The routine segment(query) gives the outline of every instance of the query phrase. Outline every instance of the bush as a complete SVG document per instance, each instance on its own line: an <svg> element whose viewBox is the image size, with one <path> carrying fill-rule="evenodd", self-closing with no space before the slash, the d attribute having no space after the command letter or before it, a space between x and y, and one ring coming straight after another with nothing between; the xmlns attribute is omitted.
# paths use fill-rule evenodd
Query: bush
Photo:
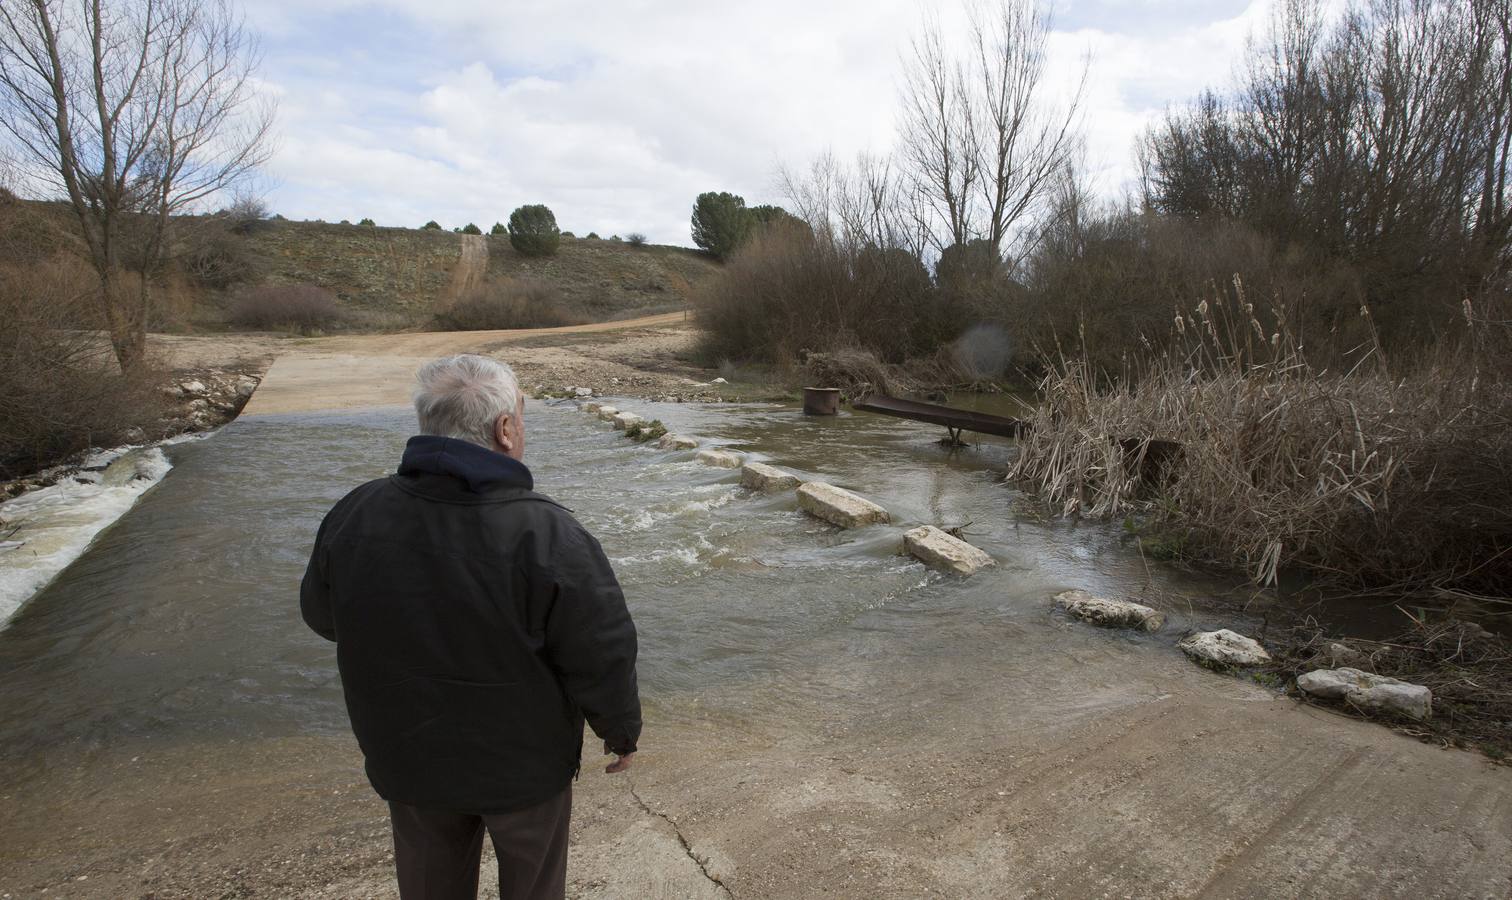
<svg viewBox="0 0 1512 900"><path fill-rule="evenodd" d="M489 233L492 235L504 235L508 233L506 227L503 223L497 222L491 228Z"/></svg>
<svg viewBox="0 0 1512 900"><path fill-rule="evenodd" d="M0 479L25 475L89 447L122 443L131 428L150 429L162 413L162 401L156 390L156 374L144 367L125 376L119 373L109 344L79 326L91 326L97 317L92 294L97 285L92 272L76 260L59 259L0 268L0 316L7 325L0 335Z"/></svg>
<svg viewBox="0 0 1512 900"><path fill-rule="evenodd" d="M434 220L430 220L422 226L421 230L437 230L435 231L443 230L441 226Z"/></svg>
<svg viewBox="0 0 1512 900"><path fill-rule="evenodd" d="M642 247L646 244L647 240L646 236L642 233L636 232L632 232L627 237L627 242L633 247Z"/></svg>
<svg viewBox="0 0 1512 900"><path fill-rule="evenodd" d="M621 242L622 238L618 234L614 234L608 239L615 242Z"/></svg>
<svg viewBox="0 0 1512 900"><path fill-rule="evenodd" d="M566 238L575 238L574 232L569 231L561 231L561 237Z"/></svg>
<svg viewBox="0 0 1512 900"><path fill-rule="evenodd" d="M708 357L781 364L799 361L803 351L859 350L869 352L885 363L894 364L938 352L970 324L962 308L945 293L935 291L921 262L906 250L853 249L814 235L806 229L778 227L756 234L720 272L703 281L693 299L705 333L703 348Z"/></svg>
<svg viewBox="0 0 1512 900"><path fill-rule="evenodd" d="M482 233L481 229L474 223L469 223L460 229L461 233L471 235L481 235Z"/></svg>
<svg viewBox="0 0 1512 900"><path fill-rule="evenodd" d="M590 231L587 235L585 239L594 240L600 239L600 236L595 232Z"/></svg>
<svg viewBox="0 0 1512 900"><path fill-rule="evenodd" d="M752 227L753 223L742 197L725 192L704 192L696 198L691 219L692 238L696 245L722 260L726 259L744 242Z"/></svg>
<svg viewBox="0 0 1512 900"><path fill-rule="evenodd" d="M539 257L554 255L559 245L560 233L553 213L545 205L526 205L518 208L510 214L508 228L511 246L523 255Z"/></svg>
<svg viewBox="0 0 1512 900"><path fill-rule="evenodd" d="M361 219L358 223L359 226L376 227L375 221L371 218L365 218L367 217Z"/></svg>
<svg viewBox="0 0 1512 900"><path fill-rule="evenodd" d="M436 316L436 326L443 330L470 331L552 327L580 324L584 319L567 311L560 291L553 286L525 279L508 279L473 291L460 299L447 311Z"/></svg>
<svg viewBox="0 0 1512 900"><path fill-rule="evenodd" d="M338 305L335 295L324 288L307 284L289 284L285 285L268 285L249 289L236 298L227 316L231 324L247 329L270 331L293 331L304 333L329 329L343 324L348 318L347 312Z"/></svg>
<svg viewBox="0 0 1512 900"><path fill-rule="evenodd" d="M201 287L221 290L257 279L259 270L254 253L244 236L208 225L205 230L191 236L182 259L183 272Z"/></svg>

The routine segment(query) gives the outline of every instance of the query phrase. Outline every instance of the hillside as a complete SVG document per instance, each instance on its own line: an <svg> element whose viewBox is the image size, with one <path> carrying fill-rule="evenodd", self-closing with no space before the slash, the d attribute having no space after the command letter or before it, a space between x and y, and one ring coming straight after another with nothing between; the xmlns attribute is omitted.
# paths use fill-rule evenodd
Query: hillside
<svg viewBox="0 0 1512 900"><path fill-rule="evenodd" d="M258 222L245 234L231 230L226 221L212 216L179 219L177 254L168 270L157 278L151 328L165 331L223 330L228 307L248 288L272 284L313 284L334 292L341 306L354 314L349 326L362 330L396 330L425 326L464 289L516 279L536 281L560 292L561 306L580 320L599 322L685 308L693 288L720 265L705 255L687 248L653 245L638 247L619 241L563 237L556 256L527 259L512 249L506 236L467 236L445 231L272 220ZM72 216L62 204L9 200L0 203L0 266L33 267L78 243Z"/></svg>
<svg viewBox="0 0 1512 900"><path fill-rule="evenodd" d="M718 269L718 264L700 253L683 248L649 245L637 248L618 241L564 238L555 257L524 258L510 246L507 236L470 237L442 231L300 222L274 221L259 226L252 235L220 239L243 242L258 282L266 283L312 283L334 291L344 306L378 316L400 318L418 323L453 300L465 273L458 273L468 240L486 246L486 268L478 275L487 283L511 279L530 279L558 289L566 305L595 320L622 318L683 307L697 281Z"/></svg>

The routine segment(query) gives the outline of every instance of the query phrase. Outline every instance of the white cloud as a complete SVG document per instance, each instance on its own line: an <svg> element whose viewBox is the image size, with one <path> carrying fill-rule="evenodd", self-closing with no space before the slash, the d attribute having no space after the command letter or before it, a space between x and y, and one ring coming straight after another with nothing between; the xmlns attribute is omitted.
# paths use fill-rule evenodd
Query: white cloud
<svg viewBox="0 0 1512 900"><path fill-rule="evenodd" d="M413 226L433 217L449 227L473 221L485 228L522 203L545 202L564 227L582 233L644 232L657 242L687 243L691 201L703 190L734 190L753 203L778 201L774 175L781 162L799 166L827 148L846 158L862 150L884 150L891 143L898 59L922 12L915 0L822 3L776 0L761 4L654 2L477 3L473 0L346 0L314 5L299 0L252 0L248 19L263 33L267 58L263 76L280 95L282 146L270 173L279 185L270 198L274 207L293 217L352 219L370 215L382 223ZM1120 14L1102 27L1097 3L1070 9L1076 30L1055 33L1051 46L1052 82L1068 84L1088 48L1094 56L1086 106L1089 156L1105 191L1115 191L1133 173L1132 140L1165 104L1186 99L1208 84L1224 82L1247 31L1266 14L1268 0L1192 22L1194 2L1183 0L1174 18L1163 3L1117 4Z"/></svg>

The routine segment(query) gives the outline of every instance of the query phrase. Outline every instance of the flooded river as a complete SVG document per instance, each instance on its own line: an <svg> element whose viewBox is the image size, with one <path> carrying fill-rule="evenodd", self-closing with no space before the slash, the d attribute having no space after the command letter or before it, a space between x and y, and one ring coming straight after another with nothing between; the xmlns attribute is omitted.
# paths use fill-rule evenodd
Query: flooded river
<svg viewBox="0 0 1512 900"><path fill-rule="evenodd" d="M540 488L574 510L615 562L642 636L641 681L651 718L718 709L743 718L781 716L796 703L824 704L855 688L843 679L810 679L816 661L885 655L893 672L966 673L986 654L1011 654L1024 672L1095 648L1169 639L1123 636L1091 641L1048 611L1048 596L1069 586L1127 596L1148 579L1145 566L1114 530L1039 521L1022 513L1019 495L998 481L1011 447L991 442L955 452L937 445L937 429L864 414L809 419L790 406L697 406L627 402L626 407L717 445L858 491L890 508L898 525L843 533L798 512L793 493L757 496L740 489L737 472L700 465L689 454L634 445L573 405L530 404L528 456ZM0 631L0 752L11 780L35 777L59 759L164 745L346 730L332 647L305 630L297 611L297 585L322 514L351 487L392 470L412 426L411 412L398 408L339 414L262 417L236 422L211 439L167 448L174 471ZM997 558L998 567L967 581L931 572L899 553L901 527L921 523L965 526L969 538ZM1200 593L1198 584L1172 585L1167 576L1159 586Z"/></svg>

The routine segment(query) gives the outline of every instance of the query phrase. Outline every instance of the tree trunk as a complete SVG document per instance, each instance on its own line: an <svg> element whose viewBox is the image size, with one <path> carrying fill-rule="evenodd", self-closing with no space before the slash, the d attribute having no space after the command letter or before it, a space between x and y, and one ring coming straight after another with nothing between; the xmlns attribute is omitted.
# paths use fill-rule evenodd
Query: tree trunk
<svg viewBox="0 0 1512 900"><path fill-rule="evenodd" d="M144 278L140 291L126 291L120 283L118 273L111 271L100 274L99 297L112 347L123 373L133 371L142 365L145 357L145 310L148 287Z"/></svg>

